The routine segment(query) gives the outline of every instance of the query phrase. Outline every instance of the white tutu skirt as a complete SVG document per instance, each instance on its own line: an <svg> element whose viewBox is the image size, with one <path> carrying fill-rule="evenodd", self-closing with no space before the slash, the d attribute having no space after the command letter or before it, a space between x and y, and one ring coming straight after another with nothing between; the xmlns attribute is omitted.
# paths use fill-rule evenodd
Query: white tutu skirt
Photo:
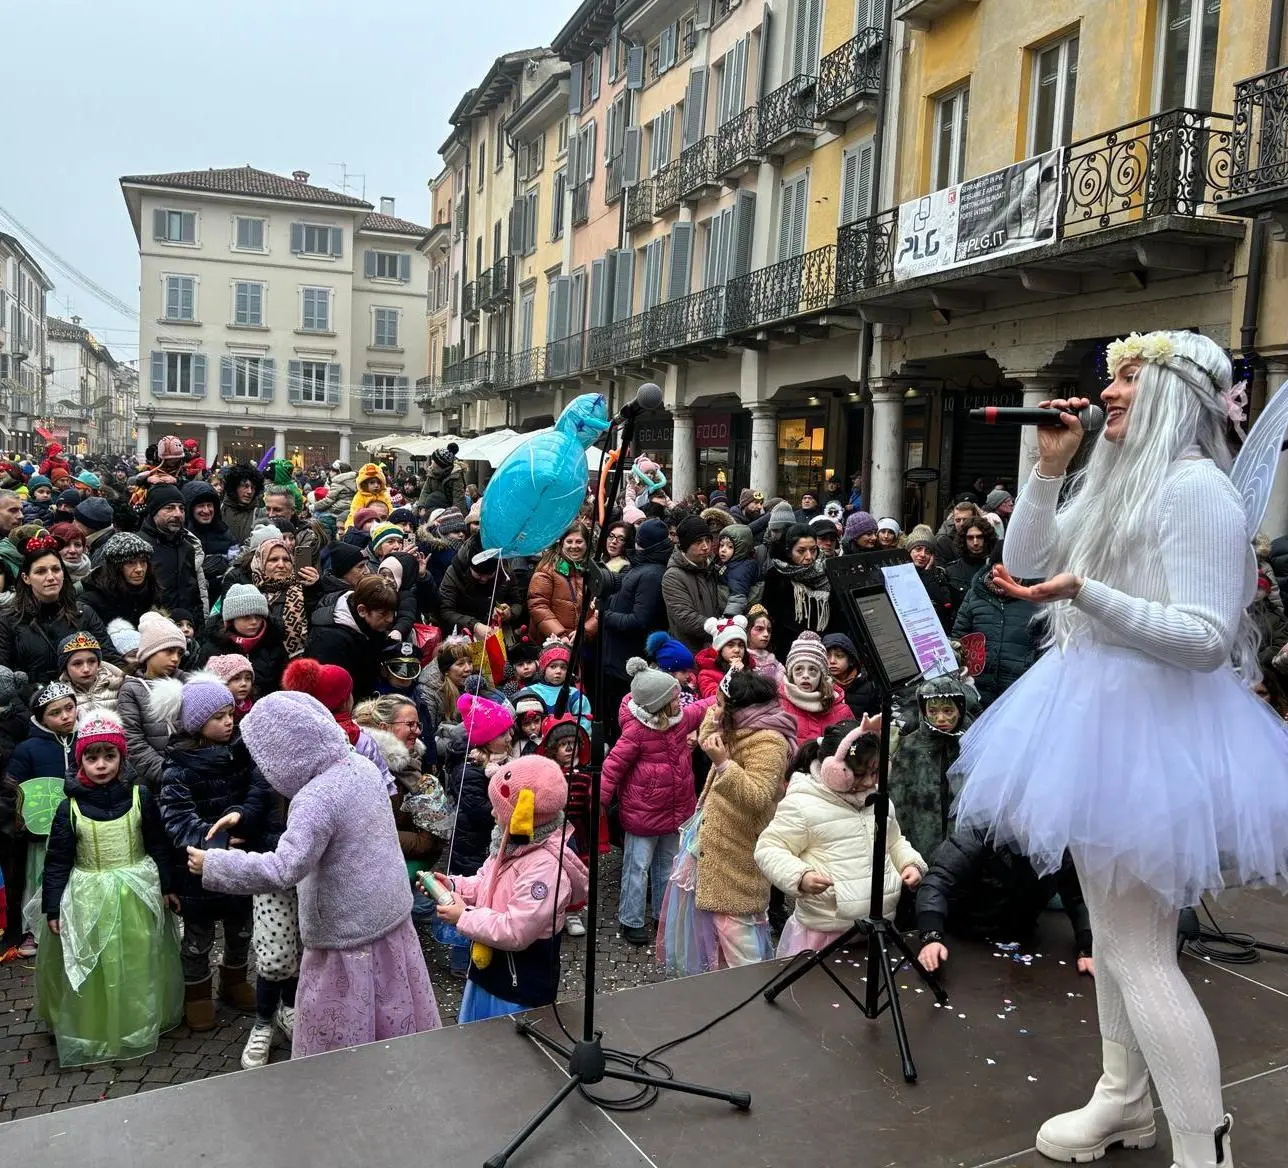
<svg viewBox="0 0 1288 1168"><path fill-rule="evenodd" d="M1072 853L1083 877L1111 890L1146 884L1176 908L1195 903L1201 893L1233 884L1288 884L1288 726L1244 686L1230 667L1207 674L1171 666L1129 649L1094 644L1048 652L967 731L950 775L960 792L955 807L958 827L986 827L997 844L1017 844L1041 874L1057 872L1065 849Z"/></svg>

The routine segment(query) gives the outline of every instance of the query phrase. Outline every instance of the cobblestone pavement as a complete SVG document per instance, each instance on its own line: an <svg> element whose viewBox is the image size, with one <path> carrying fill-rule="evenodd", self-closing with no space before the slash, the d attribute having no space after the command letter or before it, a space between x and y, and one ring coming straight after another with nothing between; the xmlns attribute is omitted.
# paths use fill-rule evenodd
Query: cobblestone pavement
<svg viewBox="0 0 1288 1168"><path fill-rule="evenodd" d="M52 1035L36 1018L34 1009L35 959L19 959L0 966L0 1122L58 1110L236 1071L252 1019L220 1005L217 1029L197 1035L183 1025L161 1038L157 1051L146 1058L128 1063L60 1071ZM618 938L615 917L620 871L620 852L603 857L598 972L601 992L610 992L661 980L652 946L638 949ZM422 940L444 1024L455 1023L464 982L449 975L446 951L425 933ZM580 998L586 942L564 937L561 999ZM273 1062L286 1060L289 1050L282 1046L274 1049Z"/></svg>

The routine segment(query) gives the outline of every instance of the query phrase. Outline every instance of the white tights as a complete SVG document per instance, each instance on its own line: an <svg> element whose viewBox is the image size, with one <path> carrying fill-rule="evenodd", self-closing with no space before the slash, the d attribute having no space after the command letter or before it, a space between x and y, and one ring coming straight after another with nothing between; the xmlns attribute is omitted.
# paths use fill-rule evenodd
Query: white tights
<svg viewBox="0 0 1288 1168"><path fill-rule="evenodd" d="M1218 1052L1210 1024L1177 962L1177 911L1167 906L1152 890L1139 884L1126 889L1115 886L1113 893L1084 877L1082 885L1094 938L1099 1025L1103 1038L1143 1053L1172 1131L1212 1132L1223 1120ZM1074 857L1081 876L1084 866Z"/></svg>

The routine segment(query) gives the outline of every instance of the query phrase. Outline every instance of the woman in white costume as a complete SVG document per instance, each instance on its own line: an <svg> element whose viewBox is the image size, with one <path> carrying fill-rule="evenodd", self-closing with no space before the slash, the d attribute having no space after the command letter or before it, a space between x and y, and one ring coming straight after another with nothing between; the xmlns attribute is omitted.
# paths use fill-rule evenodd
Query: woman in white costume
<svg viewBox="0 0 1288 1168"><path fill-rule="evenodd" d="M1048 605L1052 648L966 733L954 774L964 780L958 804L959 826L989 826L999 841L1018 843L1040 870L1055 871L1068 847L1078 868L1095 936L1103 1073L1087 1106L1046 1121L1036 1138L1039 1152L1058 1161L1099 1159L1110 1144L1149 1148L1156 1142L1149 1083L1151 1074L1171 1130L1176 1168L1230 1168L1229 1116L1223 1116L1218 1055L1212 1031L1176 960L1178 910L1225 883L1282 882L1288 871L1288 730L1248 688L1257 645L1245 610L1256 588L1248 509L1231 479L1227 424L1234 415L1230 362L1220 347L1197 333L1158 332L1113 343L1108 354L1112 382L1101 395L1107 423L1063 506L1064 475L1084 436L1076 417L1064 415L1064 427L1038 429L1039 463L1014 509L997 578L1010 594ZM1088 402L1073 398L1047 404L1076 411ZM1044 579L1023 588L1012 577Z"/></svg>

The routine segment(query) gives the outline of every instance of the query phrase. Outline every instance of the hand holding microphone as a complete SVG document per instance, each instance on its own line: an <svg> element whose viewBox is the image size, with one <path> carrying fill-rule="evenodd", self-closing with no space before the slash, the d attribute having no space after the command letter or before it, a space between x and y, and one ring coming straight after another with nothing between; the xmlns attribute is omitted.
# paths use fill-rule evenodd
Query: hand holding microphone
<svg viewBox="0 0 1288 1168"><path fill-rule="evenodd" d="M1105 421L1104 411L1086 398L1077 398L1045 400L1036 407L987 407L970 411L971 419L991 425L1036 426L1039 454L1038 472L1047 477L1059 477L1064 474L1069 463L1076 454L1084 434L1099 432Z"/></svg>

